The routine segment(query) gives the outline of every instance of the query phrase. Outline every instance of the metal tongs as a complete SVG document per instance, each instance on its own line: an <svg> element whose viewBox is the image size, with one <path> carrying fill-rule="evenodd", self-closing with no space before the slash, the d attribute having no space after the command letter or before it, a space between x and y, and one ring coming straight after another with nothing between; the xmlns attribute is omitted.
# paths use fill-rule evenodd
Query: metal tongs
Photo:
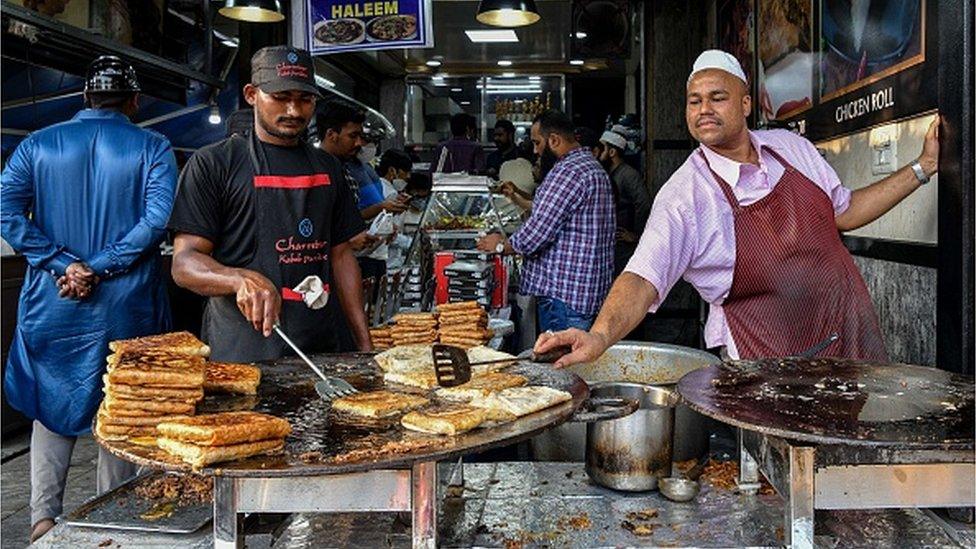
<svg viewBox="0 0 976 549"><path fill-rule="evenodd" d="M547 353L536 353L531 349L524 351L515 357L471 363L465 349L449 345L435 344L432 347L432 356L438 383L441 387L454 387L468 382L471 378L471 367L495 364L514 363L527 360L536 363L552 363L571 351L570 347L561 347Z"/></svg>
<svg viewBox="0 0 976 549"><path fill-rule="evenodd" d="M325 400L330 401L359 392L357 389L344 380L336 377L326 376L322 370L315 364L308 357L280 328L278 324L274 324L273 329L319 377L321 380L315 383L315 388L320 397Z"/></svg>

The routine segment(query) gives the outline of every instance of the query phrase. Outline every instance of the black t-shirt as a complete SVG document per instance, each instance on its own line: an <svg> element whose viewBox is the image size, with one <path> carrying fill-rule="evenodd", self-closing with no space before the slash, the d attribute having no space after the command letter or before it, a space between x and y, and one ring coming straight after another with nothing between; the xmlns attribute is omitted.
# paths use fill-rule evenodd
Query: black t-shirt
<svg viewBox="0 0 976 549"><path fill-rule="evenodd" d="M174 233L188 233L208 239L214 244L213 257L222 264L232 267L244 267L252 260L256 245L255 189L253 183L254 170L249 156L247 137L233 136L224 140L200 149L192 156L181 174L177 194L167 229ZM332 211L321 213L323 223L331 228L329 238L333 246L345 242L366 229L346 180L345 173L338 160L320 149L314 149L332 181L328 188L336 194ZM259 142L269 166L270 175L293 176L315 173L303 147L285 147Z"/></svg>

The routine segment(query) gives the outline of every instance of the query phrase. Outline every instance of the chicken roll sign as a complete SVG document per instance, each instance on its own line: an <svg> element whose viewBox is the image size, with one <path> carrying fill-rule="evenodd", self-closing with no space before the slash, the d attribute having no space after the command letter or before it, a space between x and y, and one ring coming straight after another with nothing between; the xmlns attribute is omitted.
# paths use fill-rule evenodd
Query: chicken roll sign
<svg viewBox="0 0 976 549"><path fill-rule="evenodd" d="M332 0L306 0L308 44L312 54L323 54L350 51L428 47L433 46L433 35L431 27L431 0L364 1Z"/></svg>

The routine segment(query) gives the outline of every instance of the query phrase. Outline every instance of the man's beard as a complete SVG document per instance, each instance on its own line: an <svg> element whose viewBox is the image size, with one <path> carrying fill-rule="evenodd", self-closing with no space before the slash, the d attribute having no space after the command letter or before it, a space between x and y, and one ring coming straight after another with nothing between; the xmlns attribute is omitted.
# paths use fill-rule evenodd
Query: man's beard
<svg viewBox="0 0 976 549"><path fill-rule="evenodd" d="M264 131L276 138L289 140L300 137L304 132L307 127L307 121L297 130L280 129L276 126L267 121L263 115L258 115L258 121ZM289 117L279 117L279 121L289 120ZM296 118L290 118L299 121L302 119Z"/></svg>
<svg viewBox="0 0 976 549"><path fill-rule="evenodd" d="M541 177L544 179L554 166L558 160L557 155L552 150L547 143L539 157Z"/></svg>

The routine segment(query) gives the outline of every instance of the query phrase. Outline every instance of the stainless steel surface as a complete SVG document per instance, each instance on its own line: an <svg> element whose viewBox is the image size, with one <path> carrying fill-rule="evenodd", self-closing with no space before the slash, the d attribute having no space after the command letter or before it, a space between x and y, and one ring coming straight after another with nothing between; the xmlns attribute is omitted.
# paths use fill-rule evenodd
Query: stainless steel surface
<svg viewBox="0 0 976 549"><path fill-rule="evenodd" d="M359 392L354 387L347 382L338 378L327 376L280 328L278 324L274 324L273 329L301 359L303 362L311 368L313 372L319 376L320 380L315 383L315 389L321 398L325 400L330 401Z"/></svg>
<svg viewBox="0 0 976 549"><path fill-rule="evenodd" d="M146 500L135 494L135 490L144 483L152 481L167 473L151 472L134 478L112 490L91 499L62 517L61 521L71 525L92 528L107 528L119 530L185 534L197 531L211 520L211 503L173 506L171 513L164 513L158 518L149 520L139 517L160 505L166 505L165 501L156 501Z"/></svg>
<svg viewBox="0 0 976 549"><path fill-rule="evenodd" d="M814 540L814 510L835 509L897 508L935 506L951 506L972 507L976 504L976 457L970 449L913 450L894 445L890 448L875 446L835 445L828 444L814 445L741 429L740 441L743 470L748 467L761 472L784 500L784 532L795 547L812 547Z"/></svg>
<svg viewBox="0 0 976 549"><path fill-rule="evenodd" d="M973 464L951 463L947 464L859 465L818 468L816 472L816 508L821 509L900 508L909 506L926 507L971 506L976 499L974 469Z"/></svg>
<svg viewBox="0 0 976 549"><path fill-rule="evenodd" d="M437 464L433 462L414 464L412 478L412 548L417 549L437 549Z"/></svg>
<svg viewBox="0 0 976 549"><path fill-rule="evenodd" d="M630 415L636 411L639 407L640 403L637 399L631 398L607 397L594 397L590 396L583 404L580 408L569 421L576 423L590 423L602 421L619 419Z"/></svg>
<svg viewBox="0 0 976 549"><path fill-rule="evenodd" d="M675 394L665 389L634 383L603 382L591 385L592 398L626 398L638 400L639 404L638 410L624 418L587 424L586 449L586 472L598 484L614 489L628 491L648 491L656 488L658 479L670 475L672 460L672 435Z"/></svg>
<svg viewBox="0 0 976 549"><path fill-rule="evenodd" d="M214 477L213 545L215 549L229 549L238 547L243 544L243 531L242 527L243 515L237 514L237 484L235 479L226 477Z"/></svg>
<svg viewBox="0 0 976 549"><path fill-rule="evenodd" d="M299 359L285 359L272 364L257 364L263 371L254 410L285 418L291 423L293 433L286 438L284 453L276 456L261 456L207 467L204 472L223 476L264 478L349 473L369 470L407 468L418 462L444 460L517 442L568 420L589 395L587 384L570 372L528 363L512 366L507 370L526 376L532 383L564 390L574 395L572 400L496 427L471 431L454 437L445 437L408 432L398 426L381 433L373 433L335 423L326 402L317 395L314 388L315 377ZM328 374L345 379L362 391L382 387L380 372L371 355L351 354L347 355L321 355L313 358ZM121 458L152 468L188 470L189 466L160 449L97 439L100 445ZM367 455L381 444L418 444L422 446L395 453ZM229 401L231 397L209 397L203 404L212 405ZM347 458L351 451L363 456L355 459Z"/></svg>
<svg viewBox="0 0 976 549"><path fill-rule="evenodd" d="M531 547L612 547L681 546L710 547L783 546L782 526L783 502L777 495L745 495L703 483L700 495L693 503L672 503L656 492L625 494L597 486L586 476L581 463L465 463L465 488L462 497L443 499L439 505L438 534L441 547L501 547L505 545ZM870 511L818 511L816 547L845 549L850 547L947 548L972 547L973 527L956 524L954 529L916 508ZM344 513L340 514L296 514L273 547L277 549L341 547L345 549L408 548L412 543L412 526L393 513ZM204 528L193 534L180 535L76 528L60 523L35 545L42 548L95 547L111 538L113 547L174 547L200 549L213 547L212 530ZM653 528L647 536L637 536L622 527L629 513L653 511L658 515L646 522ZM439 469L442 490L453 463L442 463ZM588 520L574 527L568 523L572 518Z"/></svg>
<svg viewBox="0 0 976 549"><path fill-rule="evenodd" d="M411 470L381 470L323 477L288 477L268 479L236 478L236 505L238 512L246 513L272 510L276 512L343 512L348 511L371 512L404 511L410 510L411 492Z"/></svg>
<svg viewBox="0 0 976 549"><path fill-rule="evenodd" d="M974 384L972 379L936 369L909 365L864 362L841 359L815 359L783 358L754 361L735 361L694 371L683 377L678 385L678 391L690 407L719 421L772 436L813 443L920 449L974 449Z"/></svg>
<svg viewBox="0 0 976 549"><path fill-rule="evenodd" d="M683 375L698 368L719 362L718 358L709 353L686 347L657 343L623 341L613 346L602 356L592 363L572 366L566 369L577 374L588 383L607 381L620 381L659 386L670 386L677 383ZM585 461L586 431L583 426L568 423L546 431L530 441L533 458L540 461ZM677 408L674 447L674 459L680 461L696 458L708 450L709 438L708 420L681 403Z"/></svg>
<svg viewBox="0 0 976 549"><path fill-rule="evenodd" d="M675 477L668 477L659 479L659 490L667 499L677 502L687 502L693 500L699 492L700 486L697 481L685 478Z"/></svg>

